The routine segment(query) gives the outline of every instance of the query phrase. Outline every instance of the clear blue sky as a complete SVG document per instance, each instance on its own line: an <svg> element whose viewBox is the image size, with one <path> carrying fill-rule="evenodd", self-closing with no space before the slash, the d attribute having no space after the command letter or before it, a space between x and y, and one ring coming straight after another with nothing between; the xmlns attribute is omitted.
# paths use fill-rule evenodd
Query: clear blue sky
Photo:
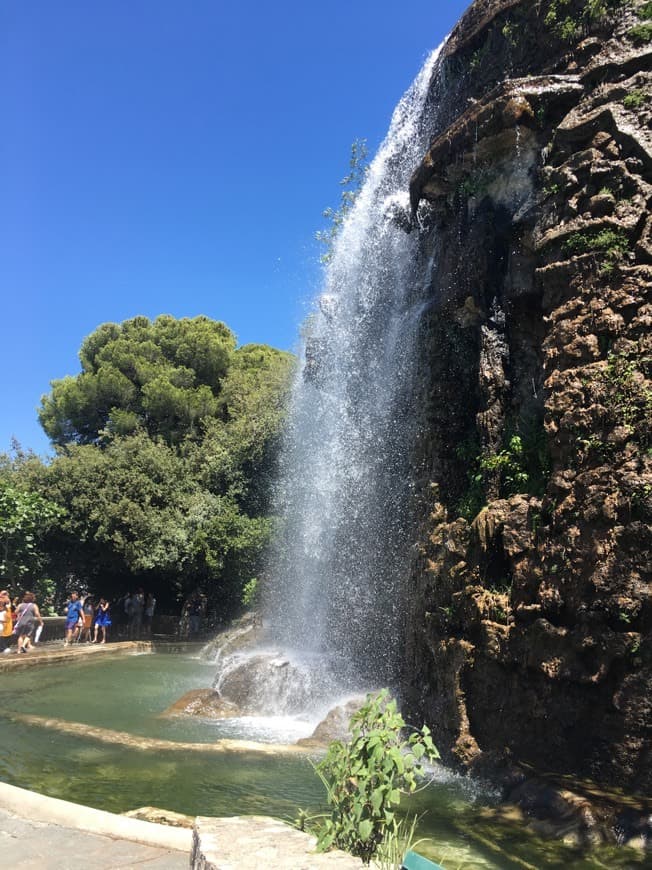
<svg viewBox="0 0 652 870"><path fill-rule="evenodd" d="M282 0L240 4L203 0L0 0L0 287L2 306L0 341L0 451L7 449L11 437L43 454L49 445L36 419L36 409L51 380L79 372L77 352L83 338L102 322L120 321L138 314L206 315L226 321L242 343L262 342L286 349L295 346L298 327L319 285L318 252L313 233L323 225L322 209L339 201L338 181L346 172L351 141L366 136L372 152L382 140L394 106L426 58L463 12L468 0L388 2Z"/></svg>

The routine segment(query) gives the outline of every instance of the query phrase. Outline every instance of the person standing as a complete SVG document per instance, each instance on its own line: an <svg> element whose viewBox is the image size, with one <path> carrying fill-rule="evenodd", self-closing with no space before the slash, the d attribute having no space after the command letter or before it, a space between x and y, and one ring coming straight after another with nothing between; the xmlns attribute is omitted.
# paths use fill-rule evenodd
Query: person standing
<svg viewBox="0 0 652 870"><path fill-rule="evenodd" d="M110 613L110 605L108 601L101 597L96 613L94 636L93 643L98 642L98 637L101 631L102 635L102 639L100 643L106 643L107 637L107 630L112 624Z"/></svg>
<svg viewBox="0 0 652 870"><path fill-rule="evenodd" d="M143 615L145 602L144 590L140 587L131 600L131 613L129 621L129 639L131 640L140 638Z"/></svg>
<svg viewBox="0 0 652 870"><path fill-rule="evenodd" d="M143 619L143 628L145 636L151 636L153 618L156 606L156 599L152 593L148 593L145 605Z"/></svg>
<svg viewBox="0 0 652 870"><path fill-rule="evenodd" d="M34 594L30 592L26 592L23 597L23 601L18 607L16 613L16 626L15 631L18 636L18 653L26 653L31 647L31 640L38 621L39 626L43 626L43 621L38 607L35 602L35 598Z"/></svg>
<svg viewBox="0 0 652 870"><path fill-rule="evenodd" d="M93 604L93 600L91 596L86 596L83 601L82 609L83 613L83 626L81 631L79 640L81 641L91 642L91 634L95 609Z"/></svg>
<svg viewBox="0 0 652 870"><path fill-rule="evenodd" d="M73 640L77 639L79 632L80 622L83 626L83 611L82 602L80 601L78 592L72 591L70 600L65 604L66 618L65 629L66 633L64 642L64 646L68 646Z"/></svg>
<svg viewBox="0 0 652 870"><path fill-rule="evenodd" d="M5 589L0 592L0 653L10 653L9 649L13 635L13 612L10 597Z"/></svg>

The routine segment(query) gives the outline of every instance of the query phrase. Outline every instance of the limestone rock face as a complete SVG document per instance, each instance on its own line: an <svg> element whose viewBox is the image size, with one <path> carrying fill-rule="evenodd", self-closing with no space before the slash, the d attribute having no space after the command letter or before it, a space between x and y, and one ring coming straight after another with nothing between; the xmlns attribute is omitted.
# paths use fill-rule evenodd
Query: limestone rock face
<svg viewBox="0 0 652 870"><path fill-rule="evenodd" d="M467 11L444 49L443 75L431 83L434 128L431 145L411 180L412 231L419 233L421 257L432 259L432 302L423 328L419 390L420 439L413 455L423 519L412 567L404 678L406 705L415 719L428 721L443 756L469 766L490 759L510 759L647 794L652 788L652 236L652 94L649 45L631 36L644 3L612 4L611 15L589 22L581 18L585 4L573 1L563 8L580 23L569 41L547 17L551 2L477 0Z"/></svg>

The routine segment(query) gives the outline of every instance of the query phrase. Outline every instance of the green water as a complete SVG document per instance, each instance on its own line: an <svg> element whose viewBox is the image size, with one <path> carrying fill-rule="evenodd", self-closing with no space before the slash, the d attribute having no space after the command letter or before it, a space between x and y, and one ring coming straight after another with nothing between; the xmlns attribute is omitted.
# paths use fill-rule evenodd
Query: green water
<svg viewBox="0 0 652 870"><path fill-rule="evenodd" d="M268 814L291 821L299 808L317 810L323 802L323 789L306 758L265 756L259 754L145 751L102 743L0 718L3 751L0 755L0 778L10 783L56 797L116 812L152 805L192 815ZM183 655L143 655L114 657L2 674L0 710L54 717L150 737L197 742L213 742L230 727L203 720L169 720L157 718L159 713L190 689L211 686L215 667ZM420 845L418 850L442 861L447 870L533 868L636 868L646 866L644 857L630 849L602 849L589 857L556 842L544 842L510 826L481 820L481 809L491 805L494 797L464 778L439 770L431 787L410 801L407 810L423 814L419 835L430 837L433 843Z"/></svg>

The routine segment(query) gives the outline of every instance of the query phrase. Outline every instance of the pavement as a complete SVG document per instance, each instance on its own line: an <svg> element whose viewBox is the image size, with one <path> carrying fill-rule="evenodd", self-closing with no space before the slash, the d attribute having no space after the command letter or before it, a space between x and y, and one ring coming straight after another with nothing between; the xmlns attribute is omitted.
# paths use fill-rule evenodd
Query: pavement
<svg viewBox="0 0 652 870"><path fill-rule="evenodd" d="M139 868L155 870L175 870L189 867L192 833L188 828L173 827L115 814L43 795L0 782L0 852L3 867L15 866L25 870L77 870L119 870L123 868Z"/></svg>
<svg viewBox="0 0 652 870"><path fill-rule="evenodd" d="M130 868L141 868L145 870L186 870L189 866L189 853L96 834L49 823L27 820L0 809L0 853L3 867L15 867L21 870L123 870Z"/></svg>

